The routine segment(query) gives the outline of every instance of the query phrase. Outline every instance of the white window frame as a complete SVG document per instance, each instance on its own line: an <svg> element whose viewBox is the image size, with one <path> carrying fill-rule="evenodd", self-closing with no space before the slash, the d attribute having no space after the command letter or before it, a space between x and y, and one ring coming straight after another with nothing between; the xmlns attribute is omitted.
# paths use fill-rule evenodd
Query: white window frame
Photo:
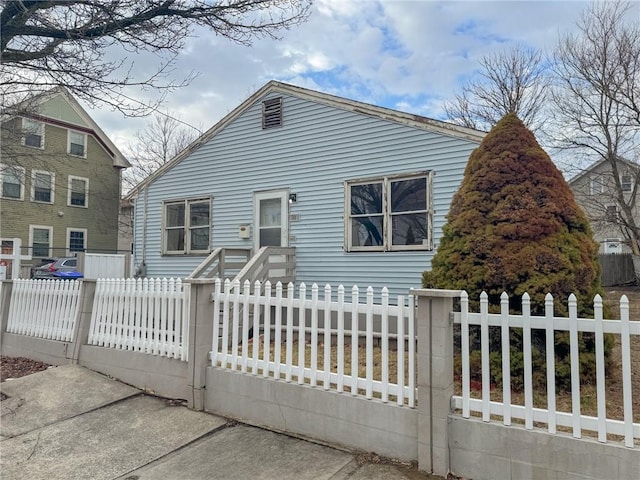
<svg viewBox="0 0 640 480"><path fill-rule="evenodd" d="M192 198L173 200L167 200L162 202L162 255L183 255L187 254L200 255L205 255L211 252L212 236L212 213L213 209L211 197L196 197ZM184 205L185 218L183 227L184 231L184 250L167 250L167 233L170 228L181 228L179 227L167 227L167 223L166 214L167 206L171 205L182 204ZM200 225L193 227L190 224L190 205L197 203L207 203L209 207L209 221L208 225ZM191 244L191 229L200 228L208 227L209 241L206 249L200 250L193 250L190 248Z"/></svg>
<svg viewBox="0 0 640 480"><path fill-rule="evenodd" d="M25 178L26 172L24 167L17 166L13 165L4 164L0 164L0 198L11 200L22 201L24 200L25 184ZM18 198L12 197L5 197L3 194L4 172L8 170L20 171L19 187L20 185L20 194Z"/></svg>
<svg viewBox="0 0 640 480"><path fill-rule="evenodd" d="M0 254L12 255L14 251L14 239L12 238L1 238L0 236ZM3 245L6 241L12 245L10 247ZM4 250L10 248L10 251L5 252Z"/></svg>
<svg viewBox="0 0 640 480"><path fill-rule="evenodd" d="M44 257L52 257L53 243L53 226L33 225L29 225L29 249L31 256L39 258ZM35 255L33 244L34 230L36 229L49 230L49 245L48 254L44 256L39 255Z"/></svg>
<svg viewBox="0 0 640 480"><path fill-rule="evenodd" d="M614 204L609 204L605 206L605 219L607 222L617 224L619 221L620 210L618 205ZM610 209L614 210L612 211L614 212L610 212Z"/></svg>
<svg viewBox="0 0 640 480"><path fill-rule="evenodd" d="M30 200L36 203L51 204L55 204L55 173L47 171L39 170L32 170L31 177L31 189ZM36 187L35 182L37 174L47 174L50 178L50 201L47 202L35 199L35 191Z"/></svg>
<svg viewBox="0 0 640 480"><path fill-rule="evenodd" d="M597 175L599 176L592 177L590 180L590 195L594 195L601 194L604 192L605 180L603 176L601 175ZM599 185L599 189L597 188Z"/></svg>
<svg viewBox="0 0 640 480"><path fill-rule="evenodd" d="M45 126L44 122L28 118L22 117L22 132L21 141L22 145L31 148L44 149L45 141ZM40 146L27 145L26 140L27 133L31 127L28 122L32 122L32 124L37 124L39 131L38 133L41 139Z"/></svg>
<svg viewBox="0 0 640 480"><path fill-rule="evenodd" d="M84 177L70 175L68 176L67 191L67 206L78 208L88 208L89 192L89 179ZM81 180L85 182L85 205L76 205L71 203L72 197L72 180Z"/></svg>
<svg viewBox="0 0 640 480"><path fill-rule="evenodd" d="M414 173L390 175L350 180L344 182L345 201L344 210L345 251L350 252L412 251L433 251L433 171L423 171ZM427 185L425 213L427 217L427 233L428 237L423 245L392 245L394 217L400 214L421 213L423 209L412 212L391 212L391 183L399 181L410 180L424 177ZM383 244L379 246L367 246L353 245L353 234L351 222L352 218L351 211L351 186L364 185L374 183L382 183L382 210L381 215L383 219Z"/></svg>
<svg viewBox="0 0 640 480"><path fill-rule="evenodd" d="M70 236L72 232L83 232L83 252L85 252L87 248L87 236L88 232L86 228L82 228L66 227L66 246L67 256L71 257L75 255L78 251L77 250L71 251L70 247L71 241Z"/></svg>
<svg viewBox="0 0 640 480"><path fill-rule="evenodd" d="M88 134L82 131L69 129L67 136L67 150L68 154L77 157L82 158L86 158L87 154ZM71 152L71 139L72 133L78 134L83 136L84 140L83 147L83 155L79 155Z"/></svg>
<svg viewBox="0 0 640 480"><path fill-rule="evenodd" d="M627 173L620 175L620 183L622 192L630 192L632 191L633 183L633 178L631 174ZM628 181L625 181L625 178L628 178Z"/></svg>

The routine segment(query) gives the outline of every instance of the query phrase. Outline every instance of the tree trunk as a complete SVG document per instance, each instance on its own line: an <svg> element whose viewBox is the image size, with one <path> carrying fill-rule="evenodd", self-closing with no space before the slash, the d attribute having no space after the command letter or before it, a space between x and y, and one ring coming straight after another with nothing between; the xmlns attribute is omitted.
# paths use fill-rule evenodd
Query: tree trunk
<svg viewBox="0 0 640 480"><path fill-rule="evenodd" d="M635 275L636 279L636 283L640 284L640 256L638 255L632 254L632 257Z"/></svg>

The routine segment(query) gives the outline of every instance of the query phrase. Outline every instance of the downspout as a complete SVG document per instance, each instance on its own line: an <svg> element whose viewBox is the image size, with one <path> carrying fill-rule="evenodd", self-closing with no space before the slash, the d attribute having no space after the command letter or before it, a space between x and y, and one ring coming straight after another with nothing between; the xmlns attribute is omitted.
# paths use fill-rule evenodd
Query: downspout
<svg viewBox="0 0 640 480"><path fill-rule="evenodd" d="M143 227L142 250L142 261L141 265L144 269L143 276L146 276L146 254L147 234L147 230L148 196L148 186L145 186L144 191L144 199L143 222Z"/></svg>
<svg viewBox="0 0 640 480"><path fill-rule="evenodd" d="M147 225L148 193L148 189L145 185L144 191L144 200L142 216L142 223L143 221L142 230L141 261L137 263L134 274L135 278L142 278L146 277L146 254L147 232ZM139 205L140 193L136 200L136 211L134 215L134 223L138 217L137 210ZM136 229L134 226L134 236Z"/></svg>

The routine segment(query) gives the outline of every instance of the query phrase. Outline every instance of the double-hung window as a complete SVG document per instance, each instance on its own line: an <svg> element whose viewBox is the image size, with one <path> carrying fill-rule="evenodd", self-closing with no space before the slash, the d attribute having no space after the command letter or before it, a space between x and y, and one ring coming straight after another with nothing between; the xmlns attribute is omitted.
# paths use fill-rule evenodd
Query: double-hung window
<svg viewBox="0 0 640 480"><path fill-rule="evenodd" d="M68 153L72 155L82 157L86 157L87 134L72 130L68 130Z"/></svg>
<svg viewBox="0 0 640 480"><path fill-rule="evenodd" d="M35 202L46 203L54 203L54 196L55 174L50 172L34 170L32 172L31 196L31 200Z"/></svg>
<svg viewBox="0 0 640 480"><path fill-rule="evenodd" d="M613 223L617 223L619 220L619 209L617 205L607 205L605 209L605 218L607 222Z"/></svg>
<svg viewBox="0 0 640 480"><path fill-rule="evenodd" d="M590 187L590 193L591 195L595 195L600 194L604 192L604 181L603 177L601 175L591 178Z"/></svg>
<svg viewBox="0 0 640 480"><path fill-rule="evenodd" d="M211 198L199 198L164 202L163 254L173 254L208 253L210 246L211 218Z"/></svg>
<svg viewBox="0 0 640 480"><path fill-rule="evenodd" d="M0 167L0 176L2 184L0 193L2 197L6 199L23 200L24 196L24 191L25 169L22 167L11 165L2 164Z"/></svg>
<svg viewBox="0 0 640 480"><path fill-rule="evenodd" d="M631 192L632 188L632 176L629 174L623 174L620 178L622 192Z"/></svg>
<svg viewBox="0 0 640 480"><path fill-rule="evenodd" d="M53 228L48 226L30 225L29 230L29 244L30 242L32 256L37 257L51 257L51 249L53 233Z"/></svg>
<svg viewBox="0 0 640 480"><path fill-rule="evenodd" d="M36 121L31 119L23 118L22 123L23 136L22 139L23 145L40 149L44 148L44 122Z"/></svg>
<svg viewBox="0 0 640 480"><path fill-rule="evenodd" d="M87 240L87 229L77 228L67 228L67 255L72 256L76 252L83 252L86 250Z"/></svg>
<svg viewBox="0 0 640 480"><path fill-rule="evenodd" d="M68 192L67 203L69 206L80 207L88 207L88 199L89 179L75 176L68 176Z"/></svg>
<svg viewBox="0 0 640 480"><path fill-rule="evenodd" d="M347 251L386 251L409 250L432 250L432 172L422 172L417 174L407 175L398 175L362 180L346 181L345 244Z"/></svg>

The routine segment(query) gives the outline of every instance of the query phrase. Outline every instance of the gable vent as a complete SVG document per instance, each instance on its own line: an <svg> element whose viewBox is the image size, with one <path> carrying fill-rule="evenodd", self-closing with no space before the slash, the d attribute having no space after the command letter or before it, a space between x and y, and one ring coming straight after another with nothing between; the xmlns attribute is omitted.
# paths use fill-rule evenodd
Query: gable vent
<svg viewBox="0 0 640 480"><path fill-rule="evenodd" d="M262 128L265 129L281 126L282 124L282 97L271 99L263 102Z"/></svg>

